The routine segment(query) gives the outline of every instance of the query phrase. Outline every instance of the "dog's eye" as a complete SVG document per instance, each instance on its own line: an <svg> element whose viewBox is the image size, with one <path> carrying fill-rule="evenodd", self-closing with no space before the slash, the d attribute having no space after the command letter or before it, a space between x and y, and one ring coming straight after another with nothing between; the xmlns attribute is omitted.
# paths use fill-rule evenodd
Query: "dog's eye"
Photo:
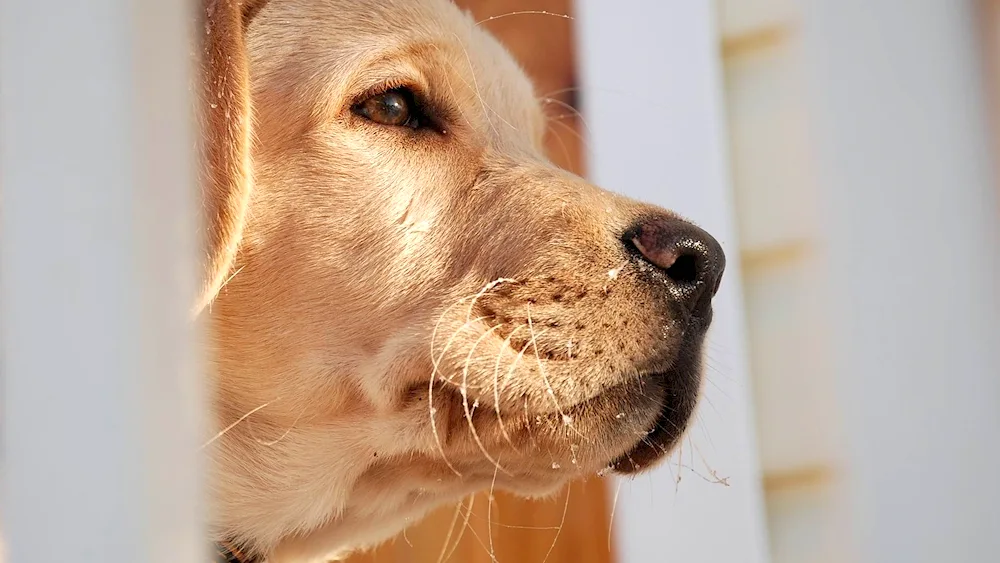
<svg viewBox="0 0 1000 563"><path fill-rule="evenodd" d="M405 89L393 89L370 97L355 106L355 112L369 120L379 124L393 126L404 126L416 129L422 126L412 93Z"/></svg>

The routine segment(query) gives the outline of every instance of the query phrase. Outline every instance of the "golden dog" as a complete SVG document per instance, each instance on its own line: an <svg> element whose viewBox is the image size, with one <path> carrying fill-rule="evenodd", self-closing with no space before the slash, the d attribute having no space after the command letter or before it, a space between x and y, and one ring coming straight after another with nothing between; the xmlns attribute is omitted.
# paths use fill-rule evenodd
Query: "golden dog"
<svg viewBox="0 0 1000 563"><path fill-rule="evenodd" d="M212 354L214 437L207 448L211 457L212 535L253 561L288 562L319 560L378 543L424 512L491 485L526 495L545 495L574 478L607 469L630 474L656 463L681 437L696 405L701 385L701 349L726 258L713 237L667 211L608 193L556 167L541 154L546 120L530 83L502 46L447 0L212 0L203 6L201 119L204 136L205 286L199 306Z"/></svg>

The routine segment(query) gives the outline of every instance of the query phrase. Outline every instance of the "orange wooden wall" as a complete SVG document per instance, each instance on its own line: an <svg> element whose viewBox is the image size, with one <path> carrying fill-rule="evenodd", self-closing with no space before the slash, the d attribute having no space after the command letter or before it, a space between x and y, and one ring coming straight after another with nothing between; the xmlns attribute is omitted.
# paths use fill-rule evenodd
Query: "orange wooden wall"
<svg viewBox="0 0 1000 563"><path fill-rule="evenodd" d="M595 478L573 484L550 501L528 501L498 492L492 503L486 493L479 494L467 500L462 505L443 508L390 543L372 552L353 556L348 563L438 563L445 560L455 563L612 563L610 539L610 505L606 481ZM551 119L547 144L550 157L560 166L582 174L585 145L581 138L582 125L575 113L575 67L573 55L573 20L561 17L535 13L511 14L522 11L540 11L571 16L571 0L456 0L459 5L472 11L478 21L510 13L482 24L504 42L534 80L539 97L551 99L544 104Z"/></svg>

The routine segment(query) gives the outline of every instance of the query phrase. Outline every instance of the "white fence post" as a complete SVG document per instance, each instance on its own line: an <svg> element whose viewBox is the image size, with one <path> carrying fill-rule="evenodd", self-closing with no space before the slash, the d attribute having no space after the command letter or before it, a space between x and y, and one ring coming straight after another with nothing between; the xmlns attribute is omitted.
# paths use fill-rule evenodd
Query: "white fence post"
<svg viewBox="0 0 1000 563"><path fill-rule="evenodd" d="M201 532L198 444L202 397L189 312L194 301L195 257L193 107L189 100L192 14L188 2L124 0L0 0L0 231L4 464L3 529L10 563L75 561L83 563L199 562L208 554Z"/></svg>
<svg viewBox="0 0 1000 563"><path fill-rule="evenodd" d="M674 461L621 486L613 524L623 562L763 563L768 555L748 377L739 258L727 167L727 142L722 104L721 64L713 3L705 0L618 1L580 0L576 4L582 82L581 97L589 131L588 164L591 178L601 186L674 209L702 225L719 239L731 259L716 304L716 319L707 345L709 385L690 439L684 442L680 463L711 479L711 469L728 480L730 487L707 482ZM675 484L679 471L684 481Z"/></svg>
<svg viewBox="0 0 1000 563"><path fill-rule="evenodd" d="M992 175L988 124L976 33L977 3L971 0L806 0L804 30L807 69L811 72L829 270L829 292L834 315L846 475L838 498L844 501L844 538L859 563L919 563L1000 561L1000 306L1000 288L997 186Z"/></svg>

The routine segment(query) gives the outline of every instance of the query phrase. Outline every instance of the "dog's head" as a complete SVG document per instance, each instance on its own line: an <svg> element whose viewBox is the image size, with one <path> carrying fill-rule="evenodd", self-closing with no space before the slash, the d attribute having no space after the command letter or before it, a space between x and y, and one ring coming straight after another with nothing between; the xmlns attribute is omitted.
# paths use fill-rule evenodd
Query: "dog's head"
<svg viewBox="0 0 1000 563"><path fill-rule="evenodd" d="M546 120L526 77L498 43L446 0L272 0L266 3L209 2L205 31L203 122L207 134L206 205L209 219L206 299L217 391L214 405L218 428L228 428L212 445L215 533L280 559L376 541L433 506L491 485L530 495L544 494L575 477L609 468L628 474L652 465L681 438L701 390L701 349L725 263L721 247L710 235L667 211L614 195L553 166L541 153Z"/></svg>

